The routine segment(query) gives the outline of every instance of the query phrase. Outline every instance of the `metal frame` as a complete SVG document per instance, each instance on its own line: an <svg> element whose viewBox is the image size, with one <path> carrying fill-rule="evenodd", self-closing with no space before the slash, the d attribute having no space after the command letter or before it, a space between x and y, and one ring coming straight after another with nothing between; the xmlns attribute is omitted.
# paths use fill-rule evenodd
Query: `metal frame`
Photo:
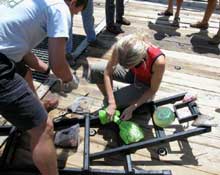
<svg viewBox="0 0 220 175"><path fill-rule="evenodd" d="M90 154L90 126L96 126L100 124L98 117L90 114L85 114L84 118L74 119L70 119L60 118L54 121L54 127L56 131L73 125L74 124L79 123L81 127L85 127L84 140L83 168L65 168L59 170L60 174L65 175L81 174L84 175L111 175L115 174L120 175L170 175L172 174L170 170L138 170L133 167L131 158L130 154L139 149L146 148L157 145L163 145L172 141L181 140L181 139L201 134L206 133L211 131L211 127L197 127L184 131L177 132L170 135L166 135L164 129L157 126L153 123L154 129L157 137L127 145L123 145L103 151L98 152ZM27 175L35 173L39 172L35 169L29 169L25 168L19 169L11 169L7 165L9 164L15 148L16 141L19 137L20 133L13 127L7 126L9 127L4 126L0 128L0 136L5 135L9 136L6 142L3 154L2 155L0 165L1 172L4 172L4 175L14 175L18 174ZM119 153L125 155L126 164L124 170L113 170L95 169L91 168L91 164L93 160L107 157L107 156L119 154ZM182 123L190 121L195 119L200 113L195 102L181 103L181 102L173 106L175 115L179 122ZM144 104L139 108L149 108L152 116L156 108L163 105L169 104L173 104L178 101L181 101L185 95L185 93L184 93ZM181 119L177 110L184 107L188 107L191 115ZM162 151L165 156L166 154L166 148L162 146Z"/></svg>

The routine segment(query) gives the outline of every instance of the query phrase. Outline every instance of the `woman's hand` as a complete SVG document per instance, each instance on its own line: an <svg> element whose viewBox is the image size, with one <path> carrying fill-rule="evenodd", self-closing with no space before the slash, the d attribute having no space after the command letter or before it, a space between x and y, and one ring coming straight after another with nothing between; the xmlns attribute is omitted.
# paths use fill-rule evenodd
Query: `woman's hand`
<svg viewBox="0 0 220 175"><path fill-rule="evenodd" d="M132 114L135 109L136 109L135 105L131 105L125 109L122 114L121 117L122 120L128 120L132 118Z"/></svg>
<svg viewBox="0 0 220 175"><path fill-rule="evenodd" d="M110 104L109 104L106 110L107 114L107 115L110 119L112 122L113 118L113 117L115 113L116 109L116 105Z"/></svg>

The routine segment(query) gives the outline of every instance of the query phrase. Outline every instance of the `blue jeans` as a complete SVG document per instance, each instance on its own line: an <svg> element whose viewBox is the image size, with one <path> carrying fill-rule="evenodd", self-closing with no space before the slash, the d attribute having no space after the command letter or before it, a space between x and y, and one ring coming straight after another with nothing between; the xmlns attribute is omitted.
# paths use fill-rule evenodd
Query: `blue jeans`
<svg viewBox="0 0 220 175"><path fill-rule="evenodd" d="M114 23L115 10L116 8L116 20L122 20L122 18L124 15L124 0L116 0L116 6L114 3L115 0L106 0L105 5L106 21L107 26L111 26L115 24Z"/></svg>
<svg viewBox="0 0 220 175"><path fill-rule="evenodd" d="M93 0L89 0L87 5L86 9L82 12L81 13L83 24L84 29L87 37L87 41L90 42L95 41L96 39L96 35L94 27L94 23L93 10ZM73 35L72 31L73 21L73 17L71 20L71 28L69 33L69 37L66 48L67 53L71 53L73 48L72 49L73 43Z"/></svg>

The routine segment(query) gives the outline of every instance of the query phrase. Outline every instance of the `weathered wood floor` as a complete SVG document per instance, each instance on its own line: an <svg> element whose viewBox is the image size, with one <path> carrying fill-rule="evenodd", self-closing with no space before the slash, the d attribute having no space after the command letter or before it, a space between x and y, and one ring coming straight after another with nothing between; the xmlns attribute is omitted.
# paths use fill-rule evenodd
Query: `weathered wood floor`
<svg viewBox="0 0 220 175"><path fill-rule="evenodd" d="M86 49L78 59L77 63L82 66L75 67L75 71L81 77L80 88L65 96L59 95L60 102L59 107L49 113L49 117L56 117L65 112L67 106L71 104L75 97L88 93L91 98L91 111L95 111L102 106L102 101L103 97L94 84L89 84L82 76L86 74L88 62L100 61L102 59L109 59L111 52L111 46L120 38L125 35L135 32L144 32L148 33L149 39L152 43L161 47L166 55L167 59L167 65L165 74L159 91L156 96L156 99L187 91L198 94L198 98L197 102L202 113L214 117L213 122L220 124L220 46L208 45L208 39L216 33L218 29L220 19L219 10L216 10L211 19L209 29L204 31L197 29L190 28L188 24L201 20L207 3L203 1L194 1L186 0L183 4L180 17L181 21L180 28L175 28L170 26L173 18L159 17L157 13L166 9L166 0L145 0L139 1L131 0L126 3L125 8L125 15L131 22L131 26L122 27L125 33L117 36L111 34L103 29L98 37L104 44L103 48L86 47ZM220 153L220 127L214 127L211 133L193 137L179 141L169 143L169 151L168 155L164 157L158 156L156 152L157 147L148 148L137 151L132 157L135 168L151 170L156 170L171 169L173 174L178 175L186 174L189 175L220 175L220 159L218 156ZM97 128L97 135L91 138L91 152L104 150L108 147L114 146L112 130L107 128ZM59 160L62 160L67 167L81 167L83 163L83 142L81 142L77 151L65 150L57 149ZM113 156L105 159L101 159L94 162L93 167L100 168L119 169L123 168L124 161L121 156ZM104 19L104 0L94 0L94 8L95 24L103 26ZM154 137L154 133L151 122L147 125L146 116L138 116L134 119L140 122L145 128L146 138L150 138ZM79 36L84 35L81 18L81 15L77 15L74 19L74 33ZM51 95L51 91L45 91L46 86L36 81L35 84L41 97L45 98ZM177 129L182 129L181 125L176 127L167 129L167 133L171 133ZM83 127L80 132L83 139L84 132ZM181 69L176 69L177 65Z"/></svg>

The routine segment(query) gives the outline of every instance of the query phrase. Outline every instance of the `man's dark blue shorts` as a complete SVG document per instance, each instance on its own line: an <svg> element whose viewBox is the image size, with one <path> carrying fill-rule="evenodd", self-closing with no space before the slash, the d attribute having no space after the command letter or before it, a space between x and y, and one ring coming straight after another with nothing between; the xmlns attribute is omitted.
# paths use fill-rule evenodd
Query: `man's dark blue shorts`
<svg viewBox="0 0 220 175"><path fill-rule="evenodd" d="M28 130L38 126L47 119L47 113L43 106L42 105L39 100L29 87L25 80L19 75L17 73L9 74L11 76L5 76L1 77L4 73L6 69L8 74L8 69L11 66L8 66L8 60L4 62L5 56L1 54L0 55L0 65L5 65L0 67L5 68L2 70L0 70L0 114L7 120L19 129L24 130Z"/></svg>

